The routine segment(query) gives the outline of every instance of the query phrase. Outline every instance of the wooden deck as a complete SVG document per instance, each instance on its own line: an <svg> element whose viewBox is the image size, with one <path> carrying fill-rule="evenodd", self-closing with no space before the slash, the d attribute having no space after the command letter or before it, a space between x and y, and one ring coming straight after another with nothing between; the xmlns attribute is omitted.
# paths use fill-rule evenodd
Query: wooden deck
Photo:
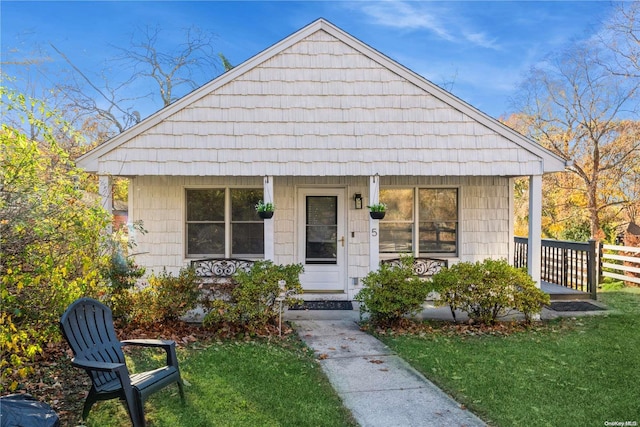
<svg viewBox="0 0 640 427"><path fill-rule="evenodd" d="M541 287L542 291L550 295L551 301L574 300L586 300L591 299L591 294L587 292L584 292L572 289L562 286L543 281L542 280Z"/></svg>

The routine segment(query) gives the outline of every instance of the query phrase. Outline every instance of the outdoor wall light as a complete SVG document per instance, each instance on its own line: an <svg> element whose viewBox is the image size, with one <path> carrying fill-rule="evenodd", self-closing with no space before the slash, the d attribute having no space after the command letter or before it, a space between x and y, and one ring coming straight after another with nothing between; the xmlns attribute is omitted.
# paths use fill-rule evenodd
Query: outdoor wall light
<svg viewBox="0 0 640 427"><path fill-rule="evenodd" d="M362 209L363 207L363 199L361 193L355 193L354 197L355 209Z"/></svg>

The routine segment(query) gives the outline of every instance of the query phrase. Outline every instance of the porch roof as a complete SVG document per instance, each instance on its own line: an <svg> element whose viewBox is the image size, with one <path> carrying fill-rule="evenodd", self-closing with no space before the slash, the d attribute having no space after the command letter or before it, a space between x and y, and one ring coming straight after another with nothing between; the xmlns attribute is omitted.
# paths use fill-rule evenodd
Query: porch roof
<svg viewBox="0 0 640 427"><path fill-rule="evenodd" d="M77 164L92 173L119 176L161 175L206 176L305 176L384 175L461 176L476 175L513 176L536 175L564 170L566 161L466 103L324 20L319 19L79 158Z"/></svg>

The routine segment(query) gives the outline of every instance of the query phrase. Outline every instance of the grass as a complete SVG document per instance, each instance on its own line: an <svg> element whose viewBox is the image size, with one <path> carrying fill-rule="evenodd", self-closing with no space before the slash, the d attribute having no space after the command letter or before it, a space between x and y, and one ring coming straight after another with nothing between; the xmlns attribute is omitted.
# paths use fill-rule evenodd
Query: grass
<svg viewBox="0 0 640 427"><path fill-rule="evenodd" d="M614 310L602 316L580 317L552 321L540 327L507 336L453 336L440 332L425 335L381 336L382 340L427 377L490 424L497 426L602 426L607 421L640 422L640 289L636 288L599 293L599 299Z"/></svg>
<svg viewBox="0 0 640 427"><path fill-rule="evenodd" d="M311 353L294 340L290 339L282 343L272 343L264 341L211 343L179 352L180 366L183 378L188 384L185 389L187 404L183 406L178 395L177 386L173 385L147 399L145 409L148 425L153 427L172 426L354 426L354 422L331 387ZM124 408L115 401L96 403L88 418L87 425L112 427L129 426L128 416ZM153 359L137 353L130 356L130 360L137 370L145 369L153 363Z"/></svg>

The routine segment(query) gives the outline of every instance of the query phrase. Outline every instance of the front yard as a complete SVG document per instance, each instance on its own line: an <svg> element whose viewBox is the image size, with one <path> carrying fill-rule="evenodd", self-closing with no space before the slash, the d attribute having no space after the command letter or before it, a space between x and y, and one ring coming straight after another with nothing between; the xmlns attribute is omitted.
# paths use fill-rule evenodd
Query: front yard
<svg viewBox="0 0 640 427"><path fill-rule="evenodd" d="M170 386L150 397L145 405L147 424L154 427L201 426L349 426L355 425L308 350L304 349L295 338L290 337L281 342L271 343L265 340L245 341L225 341L207 340L194 342L178 352L182 376L185 381L186 405L182 405L175 386ZM95 404L88 418L86 426L115 427L131 426L126 410L115 400ZM133 370L149 369L156 356L162 359L163 354L149 356L149 351L141 351L128 355ZM66 425L79 421L79 412L74 416L69 416ZM82 401L84 396L67 396Z"/></svg>
<svg viewBox="0 0 640 427"><path fill-rule="evenodd" d="M558 426L563 425L586 426L603 426L607 422L631 422L627 425L640 425L640 314L640 288L600 293L599 299L613 309L607 314L591 317L579 317L556 320L530 330L505 336L475 333L471 328L464 334L447 332L448 328L434 324L434 333L411 335L386 334L379 336L382 340L427 377L490 424L497 426Z"/></svg>
<svg viewBox="0 0 640 427"><path fill-rule="evenodd" d="M407 335L391 332L379 334L380 338L417 369L492 426L603 425L607 422L640 423L640 288L600 293L599 299L613 309L602 315L561 319L535 325L528 329L504 327L483 328L430 322L424 333ZM312 353L293 336L283 339L219 340L207 334L200 328L175 325L163 331L126 330L126 336L139 336L145 332L174 339L181 344L178 356L186 387L187 405L181 406L175 385L151 396L147 403L146 414L150 426L272 425L277 426L347 426L355 424L324 376ZM39 362L36 373L41 382L33 382L24 390L51 404L61 417L64 425L77 425L82 404L89 385L84 373L71 367L67 356L52 347L46 351L58 355ZM87 426L125 427L129 425L127 413L116 401L97 403L90 413ZM132 365L141 371L161 355L138 352L127 354Z"/></svg>

